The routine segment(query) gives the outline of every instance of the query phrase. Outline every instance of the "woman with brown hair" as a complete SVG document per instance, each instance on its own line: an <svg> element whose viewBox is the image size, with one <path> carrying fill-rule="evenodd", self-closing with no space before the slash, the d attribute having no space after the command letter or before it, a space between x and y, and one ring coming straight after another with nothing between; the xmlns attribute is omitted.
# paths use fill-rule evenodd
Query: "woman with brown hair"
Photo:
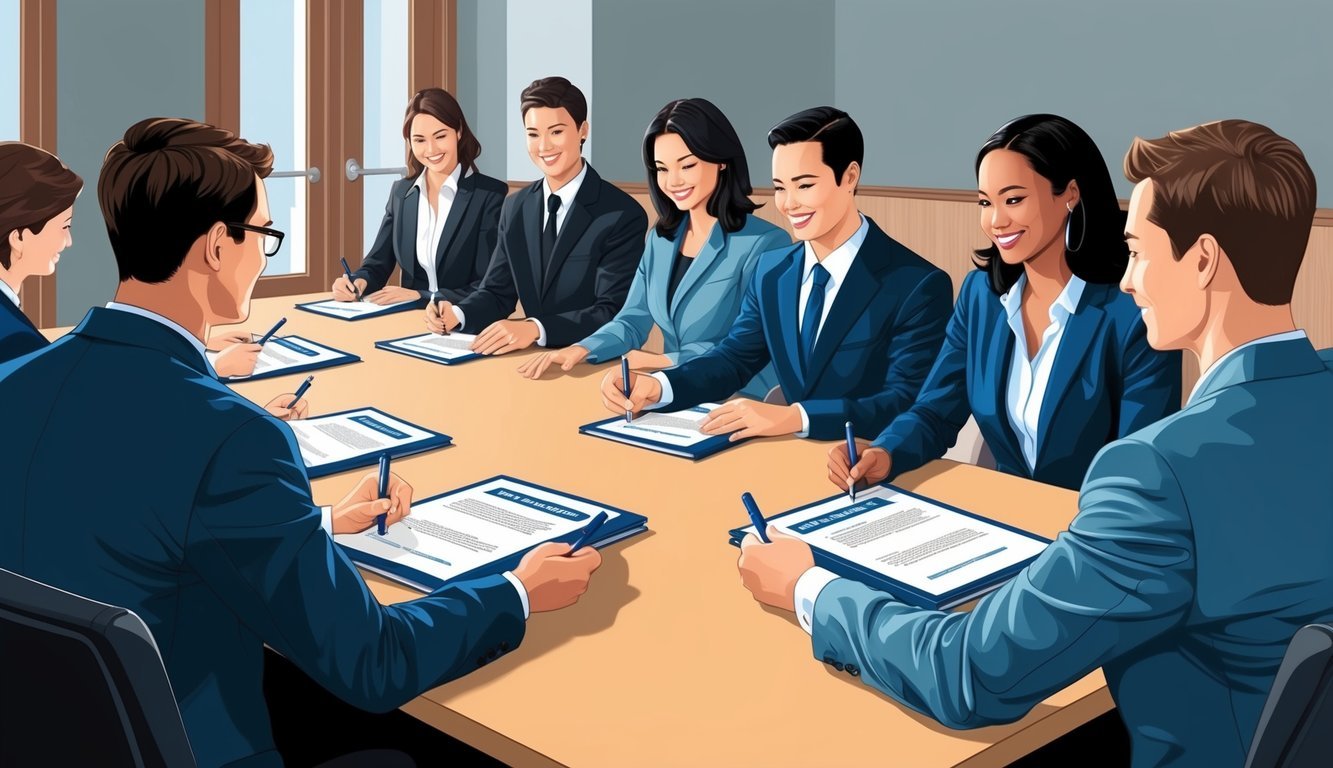
<svg viewBox="0 0 1333 768"><path fill-rule="evenodd" d="M504 182L477 172L475 162L482 150L454 96L439 88L427 88L414 95L407 108L403 125L409 175L392 186L385 215L374 243L350 279L341 275L332 283L333 298L340 301L363 299L381 305L432 297L457 303L473 292L481 282L496 242L500 207L509 189ZM401 286L385 286L396 262L401 270Z"/></svg>
<svg viewBox="0 0 1333 768"><path fill-rule="evenodd" d="M36 275L52 275L62 251L72 244L70 229L74 202L83 187L83 180L49 152L20 142L0 142L0 364L45 347L49 343L20 309L20 292L25 278Z"/></svg>

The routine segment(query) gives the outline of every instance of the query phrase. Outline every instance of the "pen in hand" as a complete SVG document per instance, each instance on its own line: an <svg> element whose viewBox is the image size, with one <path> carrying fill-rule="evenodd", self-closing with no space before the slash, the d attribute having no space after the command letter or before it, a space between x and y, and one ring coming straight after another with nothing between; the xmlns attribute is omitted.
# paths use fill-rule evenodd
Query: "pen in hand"
<svg viewBox="0 0 1333 768"><path fill-rule="evenodd" d="M260 346L264 345L286 322L287 318L283 317L266 333L256 342Z"/></svg>
<svg viewBox="0 0 1333 768"><path fill-rule="evenodd" d="M766 523L757 505L752 496L749 492L744 492L741 498L759 539L764 543L772 543L766 534Z"/></svg>
<svg viewBox="0 0 1333 768"><path fill-rule="evenodd" d="M346 278L353 293L354 297L357 301L361 301L362 298L353 278L352 273L345 258L339 258Z"/></svg>
<svg viewBox="0 0 1333 768"><path fill-rule="evenodd" d="M315 376L312 374L307 377L296 391L292 400L287 407L289 409L293 408L310 387Z"/></svg>
<svg viewBox="0 0 1333 768"><path fill-rule="evenodd" d="M608 514L604 511L600 511L584 528L578 539L574 542L570 551L563 556L570 557L578 550L583 547L588 545L602 525L608 518Z"/></svg>
<svg viewBox="0 0 1333 768"><path fill-rule="evenodd" d="M623 393L627 400L629 399L632 391L630 380L630 369L627 355L621 357L622 389ZM632 422L633 416L632 410L628 409L625 412L625 419L626 423Z"/></svg>
<svg viewBox="0 0 1333 768"><path fill-rule="evenodd" d="M378 491L378 499L389 499L390 461L389 453L382 453L379 458ZM387 513L376 515L377 532L381 537L387 534Z"/></svg>
<svg viewBox="0 0 1333 768"><path fill-rule="evenodd" d="M849 471L848 490L849 500L854 504L856 499L855 483L850 478L850 470L856 465L858 460L854 434L853 424L850 420L845 423L845 433L846 443L849 460Z"/></svg>

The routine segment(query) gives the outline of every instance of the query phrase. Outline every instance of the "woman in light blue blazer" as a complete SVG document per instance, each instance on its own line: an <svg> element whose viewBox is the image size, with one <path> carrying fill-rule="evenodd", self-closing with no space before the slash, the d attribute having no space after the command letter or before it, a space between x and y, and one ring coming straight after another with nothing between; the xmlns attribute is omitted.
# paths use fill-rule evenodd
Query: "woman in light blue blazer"
<svg viewBox="0 0 1333 768"><path fill-rule="evenodd" d="M1059 116L1039 114L1017 118L997 130L980 149L976 162L981 228L992 244L974 255L977 268L963 281L941 350L912 408L895 419L860 456L853 474L844 445L828 451L829 480L845 489L849 480L877 483L940 457L956 440L969 415L973 415L1000 471L1077 490L1096 452L1106 445L1179 410L1181 398L1181 354L1151 349L1137 305L1117 287L1130 258L1124 238L1126 216L1120 208L1102 154L1082 128Z"/></svg>
<svg viewBox="0 0 1333 768"><path fill-rule="evenodd" d="M732 125L715 105L701 98L675 100L664 107L650 123L643 141L643 157L649 176L649 192L659 220L646 239L645 249L623 308L608 324L575 345L532 358L519 368L520 374L536 380L547 370L568 371L584 361L598 363L626 354L633 370L648 371L672 367L704 353L726 337L738 313L744 292L762 253L790 245L787 232L751 214L758 206L748 198L752 191L743 147ZM778 383L771 367L766 367L741 390L741 394L760 399ZM662 330L665 353L657 354L642 350L654 323Z"/></svg>

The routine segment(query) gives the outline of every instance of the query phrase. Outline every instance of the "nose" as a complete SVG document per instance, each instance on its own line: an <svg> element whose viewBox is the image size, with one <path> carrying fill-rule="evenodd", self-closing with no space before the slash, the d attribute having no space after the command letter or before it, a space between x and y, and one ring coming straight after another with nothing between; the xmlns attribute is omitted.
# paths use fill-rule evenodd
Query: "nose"
<svg viewBox="0 0 1333 768"><path fill-rule="evenodd" d="M683 186L683 180L681 172L677 169L670 169L667 173L667 183L669 188L675 189Z"/></svg>
<svg viewBox="0 0 1333 768"><path fill-rule="evenodd" d="M1125 271L1120 280L1119 287L1122 292L1132 295L1134 292L1133 287L1132 274L1135 267L1135 263L1132 259L1127 265Z"/></svg>
<svg viewBox="0 0 1333 768"><path fill-rule="evenodd" d="M538 147L539 153L544 154L548 154L553 149L553 145L551 141L551 137L548 135L539 136Z"/></svg>
<svg viewBox="0 0 1333 768"><path fill-rule="evenodd" d="M794 194L790 190L785 190L779 194L778 205L781 210L788 213L792 212L800 207L799 202Z"/></svg>
<svg viewBox="0 0 1333 768"><path fill-rule="evenodd" d="M1010 223L1011 219L1000 205L991 205L991 225L992 229L1002 229Z"/></svg>

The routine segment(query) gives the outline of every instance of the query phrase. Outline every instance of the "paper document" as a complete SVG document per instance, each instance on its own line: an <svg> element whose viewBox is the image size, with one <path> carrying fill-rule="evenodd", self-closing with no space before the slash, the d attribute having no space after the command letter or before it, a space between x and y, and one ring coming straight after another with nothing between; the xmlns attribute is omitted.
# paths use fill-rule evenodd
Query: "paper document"
<svg viewBox="0 0 1333 768"><path fill-rule="evenodd" d="M349 362L357 358L342 351L323 346L298 336L272 337L265 344L258 357L253 373L249 376L231 376L228 380L274 376L281 375L286 372L295 372L324 367L328 364L336 362ZM207 354L210 364L215 364L220 353L209 351ZM258 340L260 334L252 334L254 340Z"/></svg>
<svg viewBox="0 0 1333 768"><path fill-rule="evenodd" d="M615 530L619 511L509 478L501 477L413 504L410 516L389 527L385 536L380 536L374 526L359 534L338 534L334 540L353 551L353 560L361 553L368 556L373 568L392 576L414 571L444 581L515 555L545 541L572 535L599 512L606 511L609 517L602 529Z"/></svg>
<svg viewBox="0 0 1333 768"><path fill-rule="evenodd" d="M713 435L705 435L698 428L718 404L708 403L686 410L673 413L643 412L627 423L621 418L598 424L598 431L612 435L620 435L637 440L644 440L687 448L717 437Z"/></svg>
<svg viewBox="0 0 1333 768"><path fill-rule="evenodd" d="M986 521L894 489L878 486L858 493L858 501L852 505L843 495L771 521L780 529L857 566L879 573L927 594L943 594L984 579L989 575L1037 556L1047 545L1046 541Z"/></svg>
<svg viewBox="0 0 1333 768"><path fill-rule="evenodd" d="M475 335L456 332L445 335L441 335L429 332L419 335L375 343L377 347L434 361L449 363L479 357L470 347L477 337Z"/></svg>
<svg viewBox="0 0 1333 768"><path fill-rule="evenodd" d="M297 308L321 314L350 320L407 310L422 302L419 298L405 301L382 305L364 301L345 302L333 300L298 304Z"/></svg>
<svg viewBox="0 0 1333 768"><path fill-rule="evenodd" d="M336 465L385 452L395 453L396 449L433 438L438 434L390 416L378 410L367 408L288 422L296 436L303 460L313 475L326 466Z"/></svg>

